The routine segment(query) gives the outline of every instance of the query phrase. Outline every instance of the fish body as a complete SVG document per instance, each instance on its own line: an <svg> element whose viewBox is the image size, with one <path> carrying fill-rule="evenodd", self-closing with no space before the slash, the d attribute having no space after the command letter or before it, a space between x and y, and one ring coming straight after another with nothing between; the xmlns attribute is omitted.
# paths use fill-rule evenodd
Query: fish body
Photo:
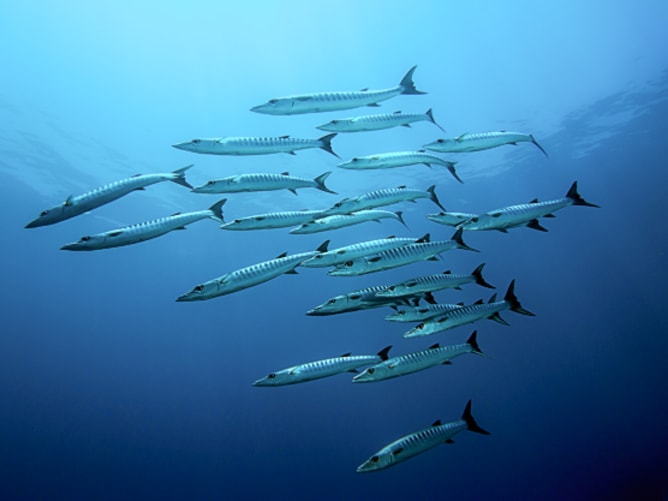
<svg viewBox="0 0 668 501"><path fill-rule="evenodd" d="M427 215L427 219L435 222L441 224L454 227L471 219L478 216L478 214L469 213L455 212L446 211L435 214L431 214Z"/></svg>
<svg viewBox="0 0 668 501"><path fill-rule="evenodd" d="M379 363L387 358L390 347L390 345L382 350L376 355L362 355L354 356L350 354L345 354L339 357L315 361L290 367L270 374L254 382L252 386L282 386L306 382L331 376L346 372L355 372L358 368Z"/></svg>
<svg viewBox="0 0 668 501"><path fill-rule="evenodd" d="M315 256L302 264L306 267L325 267L338 265L348 260L373 254L381 251L393 249L412 243L429 240L428 234L419 239L413 238L401 238L393 237L362 242L329 250Z"/></svg>
<svg viewBox="0 0 668 501"><path fill-rule="evenodd" d="M301 211L287 211L267 213L237 218L222 225L220 229L239 231L267 229L272 229L292 227L315 220L326 215L324 210L303 210Z"/></svg>
<svg viewBox="0 0 668 501"><path fill-rule="evenodd" d="M404 338L418 337L432 334L477 321L478 320L488 318L503 324L508 325L499 315L500 311L510 310L528 316L535 316L534 314L523 308L514 293L514 287L515 281L513 280L509 286L503 300L499 301L495 300L495 294L488 303L480 301L470 305L466 305L451 311L442 316L436 317L426 320L404 334Z"/></svg>
<svg viewBox="0 0 668 501"><path fill-rule="evenodd" d="M389 298L379 298L376 296L377 292L384 290L387 286L372 286L333 297L305 313L310 316L325 316L348 312L357 311L381 307L381 306L405 303L405 299Z"/></svg>
<svg viewBox="0 0 668 501"><path fill-rule="evenodd" d="M206 300L236 292L266 282L283 274L292 274L296 273L295 269L304 261L314 256L319 250L289 255L283 254L274 259L248 266L228 273L222 276L195 286L192 290L178 297L176 302L185 302Z"/></svg>
<svg viewBox="0 0 668 501"><path fill-rule="evenodd" d="M374 90L320 92L296 95L269 99L266 103L250 108L254 112L273 115L289 115L324 112L351 109L366 106L377 106L381 102L403 94L425 94L415 88L412 76L417 66L413 66L405 75L397 87Z"/></svg>
<svg viewBox="0 0 668 501"><path fill-rule="evenodd" d="M461 230L457 230L450 241L437 241L409 244L396 249L380 252L374 255L350 260L328 272L329 276L356 276L394 268L421 261L431 259L443 252L454 249L475 250L464 243L461 237Z"/></svg>
<svg viewBox="0 0 668 501"><path fill-rule="evenodd" d="M577 190L577 180L571 186L565 197L553 200L541 202L537 200L524 204L515 205L477 215L459 225L463 230L494 230L505 231L510 228L524 226L543 231L548 231L538 223L538 218L552 216L555 211L574 205L594 207L599 206L589 203L580 196Z"/></svg>
<svg viewBox="0 0 668 501"><path fill-rule="evenodd" d="M442 316L465 305L462 304L450 304L439 303L435 304L428 304L423 306L415 305L406 306L401 308L395 308L395 312L385 317L385 320L399 322L421 322L436 317Z"/></svg>
<svg viewBox="0 0 668 501"><path fill-rule="evenodd" d="M318 148L338 157L331 147L331 140L337 135L333 133L317 139L308 139L292 138L288 136L274 137L238 137L206 138L194 139L188 142L173 144L174 148L201 154L226 155L259 155L279 153L285 153L294 154L298 150Z"/></svg>
<svg viewBox="0 0 668 501"><path fill-rule="evenodd" d="M374 221L378 222L382 219L389 218L395 219L399 221L406 227L401 211L394 212L376 209L370 210L363 210L347 214L333 215L320 218L313 221L304 223L298 227L289 231L293 234L309 234L337 229L369 221Z"/></svg>
<svg viewBox="0 0 668 501"><path fill-rule="evenodd" d="M428 349L390 358L364 370L353 378L354 383L375 382L394 378L424 370L442 364L446 364L453 358L462 355L471 353L484 356L477 343L477 331L474 331L465 344L444 346L434 345Z"/></svg>
<svg viewBox="0 0 668 501"><path fill-rule="evenodd" d="M409 188L405 186L401 186L394 188L387 188L369 192L350 198L344 198L325 211L326 215L345 214L357 211L376 208L402 202L414 202L419 199L424 198L429 199L444 210L435 192L435 184L423 191Z"/></svg>
<svg viewBox="0 0 668 501"><path fill-rule="evenodd" d="M198 193L225 193L273 191L286 189L297 195L297 189L302 188L313 188L330 193L335 193L325 185L325 181L332 172L326 172L313 179L308 179L294 176L290 176L288 171L280 174L266 173L250 173L237 175L215 180L210 180L206 184L193 188L192 191Z"/></svg>
<svg viewBox="0 0 668 501"><path fill-rule="evenodd" d="M37 218L27 224L25 228L33 228L57 223L79 215L111 202L124 196L133 191L142 190L148 186L165 181L170 181L189 188L193 188L185 179L185 172L193 166L189 165L169 173L159 173L138 175L113 182L102 186L77 196L70 196L62 204L43 211Z"/></svg>
<svg viewBox="0 0 668 501"><path fill-rule="evenodd" d="M460 420L441 424L440 420L435 422L429 427L402 437L382 448L357 468L358 473L372 472L384 469L415 456L443 443L452 443L452 437L462 431L467 430L489 436L489 432L479 427L471 413L471 401L469 401Z"/></svg>
<svg viewBox="0 0 668 501"><path fill-rule="evenodd" d="M533 135L524 133L503 131L493 131L495 132L471 133L465 133L455 138L439 139L424 146L425 149L441 152L453 153L481 151L505 145L515 145L520 142L528 142L532 143L541 150L545 156L548 156L546 152L535 139Z"/></svg>
<svg viewBox="0 0 668 501"><path fill-rule="evenodd" d="M223 199L206 210L186 213L178 213L173 215L96 234L83 237L77 241L64 245L60 250L83 251L91 251L134 244L156 238L177 229L184 229L188 225L203 219L209 218L223 223L222 206L227 199Z"/></svg>
<svg viewBox="0 0 668 501"><path fill-rule="evenodd" d="M341 119L334 119L327 123L316 127L320 130L334 132L347 132L374 131L388 129L399 126L410 127L411 123L423 121L429 121L441 129L443 129L434 119L432 109L428 109L425 113L419 114L415 114L403 113L399 111L392 113L379 114L359 116Z"/></svg>
<svg viewBox="0 0 668 501"><path fill-rule="evenodd" d="M407 295L438 291L449 288L459 288L464 285L474 283L489 288L495 288L486 282L482 275L483 263L474 269L472 273L468 274L454 274L449 271L439 274L416 277L393 285L378 294L381 297L399 297Z"/></svg>
<svg viewBox="0 0 668 501"><path fill-rule="evenodd" d="M455 170L455 166L456 162L447 161L423 151L402 151L398 152L393 152L376 154L358 157L354 157L349 161L338 164L338 167L347 169L358 170L381 169L394 168L419 164L423 164L430 167L434 164L446 167L455 179L462 182Z"/></svg>

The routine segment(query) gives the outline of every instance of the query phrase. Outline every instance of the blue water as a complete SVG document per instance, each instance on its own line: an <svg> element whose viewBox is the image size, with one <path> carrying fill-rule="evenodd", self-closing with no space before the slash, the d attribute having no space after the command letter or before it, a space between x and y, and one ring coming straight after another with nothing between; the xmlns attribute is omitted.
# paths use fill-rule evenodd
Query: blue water
<svg viewBox="0 0 668 501"><path fill-rule="evenodd" d="M2 265L0 357L0 498L9 499L664 499L668 493L668 384L666 323L665 141L668 134L668 9L665 2L438 2L416 1L391 7L385 2L256 2L234 6L224 2L138 2L114 4L27 1L4 5L0 25L0 196L2 200ZM439 210L426 200L402 205L410 231L392 219L305 237L284 231L224 232L211 220L139 245L89 253L64 252L58 247L81 236L174 213L207 208L217 196L195 195L172 183L159 184L59 225L27 230L22 227L42 210L99 185L139 173L168 171L194 162L187 178L194 184L242 172L283 172L310 178L332 169L328 184L340 196L314 191L231 195L225 209L226 219L267 211L328 207L343 197L401 184L423 189L433 183L448 210L471 212L563 196L575 179L584 198L602 208L571 207L544 221L548 234L521 227L508 233L465 233L465 240L482 253L448 252L439 260L357 278L327 277L323 269L304 269L245 291L200 303L175 303L175 298L198 283L277 255L313 249L328 237L335 246L391 235L448 238L453 231L424 217ZM453 155L463 186L440 167L411 166L386 172L344 172L336 158L319 150L259 157L213 157L178 151L169 145L196 137L269 136L319 137L315 126L335 118L380 111L423 112L430 107L449 137L468 132L506 129L533 133L551 156L547 159L529 143L476 153ZM386 308L318 318L303 313L338 293L450 269L464 274L485 261L485 276L501 293L514 277L518 299L537 317L503 314L510 327L486 321L421 340L401 339L406 326L384 321ZM254 388L250 383L274 370L347 352L371 354L392 343L394 354L464 341L475 327L487 359L464 355L448 366L377 384L351 385L349 374L283 388ZM399 96L378 108L286 117L253 114L248 109L273 97L305 92L391 87L416 63L415 83L427 96ZM384 444L436 421L457 420L470 398L475 417L491 436L462 432L454 441L382 472L361 476L354 469ZM413 127L337 136L332 145L341 158L416 148L445 135L430 123L416 123ZM469 285L462 290L436 293L442 302L486 300L490 291Z"/></svg>

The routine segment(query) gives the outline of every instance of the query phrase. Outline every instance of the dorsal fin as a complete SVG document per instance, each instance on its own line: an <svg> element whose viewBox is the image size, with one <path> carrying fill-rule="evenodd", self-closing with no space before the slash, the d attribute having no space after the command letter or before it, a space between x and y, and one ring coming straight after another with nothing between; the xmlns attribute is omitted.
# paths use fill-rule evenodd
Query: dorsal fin
<svg viewBox="0 0 668 501"><path fill-rule="evenodd" d="M134 178L139 177L142 175L140 174L136 174L130 177Z"/></svg>
<svg viewBox="0 0 668 501"><path fill-rule="evenodd" d="M495 302L497 297L496 293L494 293L490 298L488 302L490 303L494 303Z"/></svg>
<svg viewBox="0 0 668 501"><path fill-rule="evenodd" d="M323 253L328 251L328 246L330 242L330 240L325 240L324 242L319 245L316 249L317 252L319 252Z"/></svg>
<svg viewBox="0 0 668 501"><path fill-rule="evenodd" d="M177 216L181 214L181 212L178 212L171 214L169 217Z"/></svg>
<svg viewBox="0 0 668 501"><path fill-rule="evenodd" d="M369 88L364 88L359 90L361 91L359 92L365 92L369 90Z"/></svg>
<svg viewBox="0 0 668 501"><path fill-rule="evenodd" d="M405 185L402 185L398 186L398 189L405 189L408 187Z"/></svg>
<svg viewBox="0 0 668 501"><path fill-rule="evenodd" d="M391 345L388 345L378 352L377 355L384 361L388 359L388 354L391 348Z"/></svg>
<svg viewBox="0 0 668 501"><path fill-rule="evenodd" d="M417 239L415 243L425 243L430 242L430 233L427 233L421 237L418 239Z"/></svg>
<svg viewBox="0 0 668 501"><path fill-rule="evenodd" d="M439 343L435 343L437 344L434 344L427 349L436 349L440 347Z"/></svg>
<svg viewBox="0 0 668 501"><path fill-rule="evenodd" d="M440 418L438 421L437 419L434 423L433 422L431 426L433 427L437 426L441 426L442 424Z"/></svg>
<svg viewBox="0 0 668 501"><path fill-rule="evenodd" d="M289 176L289 172L287 171L285 171L280 173L282 174L280 175L285 176Z"/></svg>
<svg viewBox="0 0 668 501"><path fill-rule="evenodd" d="M530 204L534 204L539 203L539 202L538 198L536 198L532 199L529 203Z"/></svg>
<svg viewBox="0 0 668 501"><path fill-rule="evenodd" d="M394 115L403 113L401 111L401 110L396 110L398 111L393 112Z"/></svg>
<svg viewBox="0 0 668 501"><path fill-rule="evenodd" d="M339 356L342 358L346 357L350 357L351 356L351 352L346 352L348 353L345 353Z"/></svg>
<svg viewBox="0 0 668 501"><path fill-rule="evenodd" d="M481 299L478 300L473 304L476 305L484 304L484 301Z"/></svg>
<svg viewBox="0 0 668 501"><path fill-rule="evenodd" d="M291 136L287 135L283 135L285 136L279 136L279 139L287 139Z"/></svg>
<svg viewBox="0 0 668 501"><path fill-rule="evenodd" d="M73 195L69 195L63 203L63 206L71 206L72 204Z"/></svg>
<svg viewBox="0 0 668 501"><path fill-rule="evenodd" d="M452 273L451 270L447 270L442 273L444 274L450 274Z"/></svg>
<svg viewBox="0 0 668 501"><path fill-rule="evenodd" d="M284 252L282 253L276 257L276 259L283 258L287 256L288 255L287 252Z"/></svg>

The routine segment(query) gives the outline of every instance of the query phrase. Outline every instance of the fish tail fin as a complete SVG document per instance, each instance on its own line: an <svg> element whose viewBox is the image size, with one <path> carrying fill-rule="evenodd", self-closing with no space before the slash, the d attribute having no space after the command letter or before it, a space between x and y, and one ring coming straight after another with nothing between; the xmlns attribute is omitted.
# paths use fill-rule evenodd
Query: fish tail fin
<svg viewBox="0 0 668 501"><path fill-rule="evenodd" d="M467 429L470 431L486 435L490 435L490 433L479 426L473 417L471 411L471 400L469 400L462 415L462 420L466 421Z"/></svg>
<svg viewBox="0 0 668 501"><path fill-rule="evenodd" d="M482 275L482 270L485 265L485 263L481 263L472 273L472 275L475 279L475 283L481 286L494 289L495 287L487 282L485 280Z"/></svg>
<svg viewBox="0 0 668 501"><path fill-rule="evenodd" d="M321 137L317 140L319 140L321 144L320 148L337 157L338 158L340 158L339 155L334 152L331 145L331 141L336 135L337 137L337 133L333 133Z"/></svg>
<svg viewBox="0 0 668 501"><path fill-rule="evenodd" d="M459 176L458 175L455 169L455 166L457 162L448 161L447 160L445 165L446 167L454 178L459 182L463 184L463 182Z"/></svg>
<svg viewBox="0 0 668 501"><path fill-rule="evenodd" d="M428 118L430 122L437 126L438 128L444 132L446 132L445 129L436 122L434 118L432 109L431 108L427 110L425 114Z"/></svg>
<svg viewBox="0 0 668 501"><path fill-rule="evenodd" d="M457 248L471 251L475 252L479 252L479 250L473 248L467 245L463 240L462 236L463 228L458 228L451 238L457 245Z"/></svg>
<svg viewBox="0 0 668 501"><path fill-rule="evenodd" d="M600 208L600 206L588 202L581 197L577 190L577 181L574 181L567 193L565 198L572 200L573 205L580 206L584 206Z"/></svg>
<svg viewBox="0 0 668 501"><path fill-rule="evenodd" d="M405 221L403 217L403 211L396 211L395 213L399 221L407 228L408 228L408 226Z"/></svg>
<svg viewBox="0 0 668 501"><path fill-rule="evenodd" d="M392 346L390 345L388 345L377 353L378 356L384 361L388 359L388 354Z"/></svg>
<svg viewBox="0 0 668 501"><path fill-rule="evenodd" d="M424 92L417 90L413 81L413 74L417 66L414 66L408 70L408 71L402 79L399 85L402 89L402 94L412 94L416 95L421 94L427 94Z"/></svg>
<svg viewBox="0 0 668 501"><path fill-rule="evenodd" d="M434 203L440 208L444 211L446 211L446 210L442 205L439 200L435 192L435 185L431 185L426 191L429 193L429 197L432 201Z"/></svg>
<svg viewBox="0 0 668 501"><path fill-rule="evenodd" d="M312 180L316 183L316 188L322 191L329 192L327 193L337 194L337 193L331 190L325 185L325 181L327 177L331 174L331 170L326 172L318 176Z"/></svg>
<svg viewBox="0 0 668 501"><path fill-rule="evenodd" d="M530 134L529 137L532 143L539 148L544 155L549 158L549 156L546 151L536 140L532 134Z"/></svg>
<svg viewBox="0 0 668 501"><path fill-rule="evenodd" d="M220 223L224 223L222 207L228 199L224 198L211 206L209 209L213 214L211 217Z"/></svg>
<svg viewBox="0 0 668 501"><path fill-rule="evenodd" d="M475 330L470 336L466 342L472 349L472 353L485 357L486 357L486 355L480 348L477 342L477 330Z"/></svg>
<svg viewBox="0 0 668 501"><path fill-rule="evenodd" d="M528 316L535 316L535 314L523 308L516 296L514 292L515 280L513 279L510 284L503 299L510 305L510 310L515 312L521 314Z"/></svg>
<svg viewBox="0 0 668 501"><path fill-rule="evenodd" d="M193 186L188 183L185 178L185 172L193 166L191 163L190 165L171 171L174 176L171 181L177 184L184 186L193 190Z"/></svg>

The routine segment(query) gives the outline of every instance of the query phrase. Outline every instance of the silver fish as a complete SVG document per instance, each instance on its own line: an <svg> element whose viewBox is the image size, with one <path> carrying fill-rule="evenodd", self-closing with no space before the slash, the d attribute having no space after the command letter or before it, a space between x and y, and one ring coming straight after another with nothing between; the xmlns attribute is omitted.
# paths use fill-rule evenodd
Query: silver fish
<svg viewBox="0 0 668 501"><path fill-rule="evenodd" d="M349 161L338 164L338 167L347 169L356 170L384 169L401 167L419 164L423 164L429 167L433 164L440 165L446 167L454 178L461 183L463 183L456 172L455 167L456 162L447 161L433 155L428 154L423 150L417 151L405 151L375 154L366 156L354 157Z"/></svg>
<svg viewBox="0 0 668 501"><path fill-rule="evenodd" d="M280 174L266 173L250 173L237 175L215 180L211 180L203 185L193 188L192 191L198 193L226 193L271 191L287 189L296 195L299 188L315 188L325 192L337 194L325 185L325 181L332 171L328 171L311 180L305 178L290 176L288 172L284 172Z"/></svg>
<svg viewBox="0 0 668 501"><path fill-rule="evenodd" d="M435 184L423 191L409 188L403 185L395 188L388 188L372 191L350 198L344 198L325 211L327 215L343 214L390 205L395 203L404 202L414 202L418 199L423 198L427 198L444 210L435 192Z"/></svg>
<svg viewBox="0 0 668 501"><path fill-rule="evenodd" d="M293 234L309 234L337 229L369 221L379 222L380 219L391 218L397 220L407 227L402 215L402 211L393 212L384 210L374 209L372 210L363 210L347 214L326 216L310 222L304 223L298 227L289 232Z"/></svg>
<svg viewBox="0 0 668 501"><path fill-rule="evenodd" d="M417 66L413 66L406 74L397 86L391 88L376 90L365 89L358 91L340 91L322 92L289 96L269 99L266 103L250 108L254 112L273 115L290 115L351 109L366 106L378 106L378 103L402 94L426 94L417 90L413 81L413 74Z"/></svg>
<svg viewBox="0 0 668 501"><path fill-rule="evenodd" d="M547 158L548 154L535 139L533 135L515 132L499 131L497 132L471 133L463 134L455 138L447 139L439 139L424 146L425 149L434 151L451 153L480 151L510 144L515 145L520 142L530 142L540 149Z"/></svg>
<svg viewBox="0 0 668 501"><path fill-rule="evenodd" d="M392 113L368 115L339 119L334 119L327 123L316 127L320 130L334 132L349 132L370 131L383 130L399 126L410 127L410 124L421 121L429 121L445 132L443 128L435 121L431 108L422 114L415 114L403 113L399 111Z"/></svg>

